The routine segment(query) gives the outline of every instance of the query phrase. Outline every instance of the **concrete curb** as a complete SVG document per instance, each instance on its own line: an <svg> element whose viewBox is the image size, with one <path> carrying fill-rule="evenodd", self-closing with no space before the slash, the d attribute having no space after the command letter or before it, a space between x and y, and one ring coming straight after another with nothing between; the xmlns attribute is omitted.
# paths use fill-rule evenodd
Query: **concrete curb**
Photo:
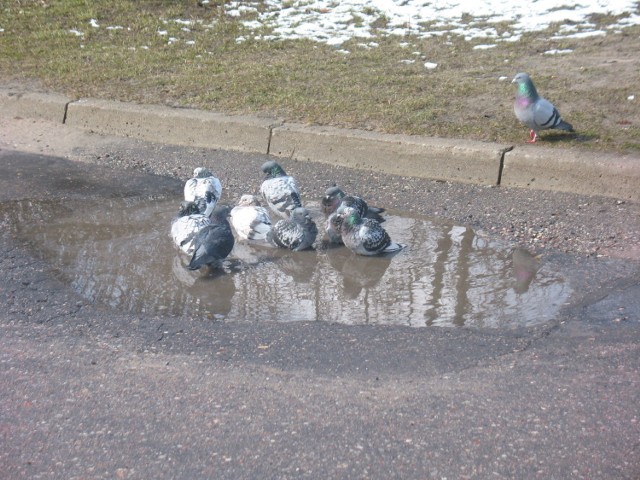
<svg viewBox="0 0 640 480"><path fill-rule="evenodd" d="M459 182L494 185L498 182L503 155L509 146L472 141L401 135L395 135L327 127L315 127L287 124L273 129L269 154L277 156L332 164L393 174Z"/></svg>
<svg viewBox="0 0 640 480"><path fill-rule="evenodd" d="M67 106L71 100L62 95L25 92L17 92L9 90L0 89L0 113L5 116L31 118L36 118L50 121L58 123L65 123L65 118Z"/></svg>
<svg viewBox="0 0 640 480"><path fill-rule="evenodd" d="M66 124L100 134L132 137L157 142L266 154L299 160L332 164L399 175L478 184L542 189L611 197L628 200L640 200L640 157L546 148L540 145L515 147L467 140L385 134L336 128L286 124L275 118L224 115L205 111L91 99L72 99L59 95L0 89L0 114L13 117L37 118Z"/></svg>
<svg viewBox="0 0 640 480"><path fill-rule="evenodd" d="M226 149L247 152L267 153L272 126L278 122L274 119L262 119L254 117L228 116L215 113L189 109L182 109L150 105L142 105L94 99L82 99L68 104L66 124L103 134L123 136L173 144Z"/></svg>
<svg viewBox="0 0 640 480"><path fill-rule="evenodd" d="M536 145L518 147L506 153L500 184L504 186L534 188L546 190L565 191L583 194L605 196L633 200L640 200L640 158L602 153L552 149Z"/></svg>

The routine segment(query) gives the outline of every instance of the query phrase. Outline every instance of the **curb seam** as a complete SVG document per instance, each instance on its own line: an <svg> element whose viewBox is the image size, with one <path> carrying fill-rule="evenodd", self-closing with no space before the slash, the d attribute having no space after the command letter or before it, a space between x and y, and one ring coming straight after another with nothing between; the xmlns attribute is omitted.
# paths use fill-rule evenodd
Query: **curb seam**
<svg viewBox="0 0 640 480"><path fill-rule="evenodd" d="M500 154L500 158L498 174L497 181L496 185L499 186L501 185L502 177L504 168L506 152L507 153L511 151L515 148L513 145L508 147L501 150Z"/></svg>

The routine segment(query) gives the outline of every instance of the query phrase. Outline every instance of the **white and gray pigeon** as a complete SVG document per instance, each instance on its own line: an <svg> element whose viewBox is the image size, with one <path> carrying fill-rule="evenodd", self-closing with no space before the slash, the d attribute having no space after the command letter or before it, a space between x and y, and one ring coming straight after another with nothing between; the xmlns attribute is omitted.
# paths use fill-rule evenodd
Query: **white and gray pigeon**
<svg viewBox="0 0 640 480"><path fill-rule="evenodd" d="M265 240L272 227L272 223L268 212L266 208L261 206L259 200L253 195L246 194L241 196L239 203L230 211L230 221L239 238L246 240Z"/></svg>
<svg viewBox="0 0 640 480"><path fill-rule="evenodd" d="M194 250L193 240L195 236L201 229L210 224L209 214L199 213L201 211L195 201L183 201L177 217L172 221L170 234L174 243L180 250L188 255L192 254Z"/></svg>
<svg viewBox="0 0 640 480"><path fill-rule="evenodd" d="M291 217L279 220L273 227L269 235L269 239L272 243L281 248L286 248L295 251L299 251L304 250L312 246L317 236L318 230L307 209L302 207L298 207L292 210Z"/></svg>
<svg viewBox="0 0 640 480"><path fill-rule="evenodd" d="M202 203L197 201L204 199L207 192L213 195L215 199L214 206L220 200L222 192L222 185L219 179L212 174L207 168L201 167L194 168L193 176L194 177L186 181L184 188L184 199L187 201L192 201L198 203L200 207Z"/></svg>
<svg viewBox="0 0 640 480"><path fill-rule="evenodd" d="M211 215L210 224L203 227L196 235L193 240L194 249L190 264L186 267L190 270L197 270L204 266L208 266L212 267L219 266L224 259L230 254L233 248L235 240L228 219L231 208L225 205L223 206L218 206Z"/></svg>
<svg viewBox="0 0 640 480"><path fill-rule="evenodd" d="M336 212L342 216L342 225L341 229L342 239L345 245L353 252L359 255L369 256L396 252L402 249L406 246L392 241L389 235L379 222L369 218L362 218L359 213L355 208L341 205Z"/></svg>
<svg viewBox="0 0 640 480"><path fill-rule="evenodd" d="M514 104L514 110L516 118L530 129L530 136L529 143L534 143L538 137L538 131L549 129L557 129L569 132L574 132L573 126L563 120L555 106L550 102L539 95L530 77L527 73L518 73L511 82L516 84L517 88Z"/></svg>
<svg viewBox="0 0 640 480"><path fill-rule="evenodd" d="M344 203L357 209L362 217L367 217L372 218L380 222L384 222L384 218L380 215L386 210L383 208L369 206L365 200L356 196L348 195L341 189L337 186L332 186L325 191L325 195L321 201L321 207L324 214L327 218L338 209L340 205Z"/></svg>
<svg viewBox="0 0 640 480"><path fill-rule="evenodd" d="M292 210L302 206L299 189L294 178L286 174L284 170L279 164L274 161L268 161L262 165L261 170L267 175L261 185L260 192L269 209L282 218L288 218Z"/></svg>

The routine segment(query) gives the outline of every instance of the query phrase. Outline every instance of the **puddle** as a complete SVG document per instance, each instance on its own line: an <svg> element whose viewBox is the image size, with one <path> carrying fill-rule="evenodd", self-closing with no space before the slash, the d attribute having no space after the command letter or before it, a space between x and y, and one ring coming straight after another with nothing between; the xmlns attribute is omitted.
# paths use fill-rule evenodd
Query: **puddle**
<svg viewBox="0 0 640 480"><path fill-rule="evenodd" d="M186 270L187 258L175 249L168 234L170 221L177 209L177 201L128 199L102 200L91 199L44 202L23 201L3 205L17 236L29 243L37 254L52 264L61 278L87 299L133 313L180 315L229 321L320 321L350 324L388 324L418 327L435 325L444 326L507 327L539 324L553 319L572 291L565 275L551 264L532 258L525 250L512 250L477 235L470 228L437 222L430 219L390 214L384 226L395 241L406 243L410 247L390 258L356 256L343 247L315 251L293 252L238 242L221 271L208 275ZM307 206L315 217L320 218L318 204Z"/></svg>

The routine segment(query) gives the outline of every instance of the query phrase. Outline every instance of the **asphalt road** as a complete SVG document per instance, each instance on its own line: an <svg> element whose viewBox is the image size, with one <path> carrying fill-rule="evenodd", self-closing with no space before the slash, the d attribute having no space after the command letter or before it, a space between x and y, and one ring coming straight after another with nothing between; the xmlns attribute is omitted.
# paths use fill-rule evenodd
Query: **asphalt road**
<svg viewBox="0 0 640 480"><path fill-rule="evenodd" d="M265 157L152 145L120 139L106 140L48 133L35 127L0 144L0 200L3 223L0 250L2 307L0 312L0 477L13 479L60 478L234 478L435 478L634 479L640 477L640 268L634 241L637 230L637 205L599 198L447 184L389 177L336 168L328 173L389 207L422 209L460 221L464 218L477 229L540 249L546 255L566 255L567 261L584 265L583 289L553 322L531 329L489 330L330 325L318 322L278 323L225 323L199 319L124 314L84 300L53 274L51 266L26 242L15 240L9 220L14 199L101 196L176 195L193 164L206 163L218 170L231 196L240 193ZM328 182L319 166L294 162L287 165L306 180L306 193L316 195ZM563 251L549 249L564 229L575 232ZM518 235L536 224L545 247L534 236ZM546 208L556 212L553 223Z"/></svg>

